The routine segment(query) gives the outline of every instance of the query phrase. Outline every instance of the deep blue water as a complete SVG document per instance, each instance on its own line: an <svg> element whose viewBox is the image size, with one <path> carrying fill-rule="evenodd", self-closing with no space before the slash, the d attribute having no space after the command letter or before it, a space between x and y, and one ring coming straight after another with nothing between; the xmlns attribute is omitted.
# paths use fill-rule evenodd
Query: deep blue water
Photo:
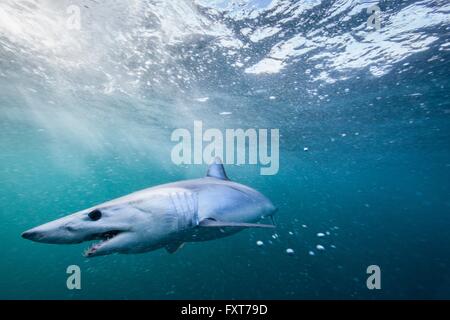
<svg viewBox="0 0 450 320"><path fill-rule="evenodd" d="M74 39L81 41L78 47L59 33L57 24L47 33L31 32L29 28L44 23L47 12L31 1L28 8L16 8L8 1L0 5L0 14L21 21L23 29L0 23L0 201L1 205L0 298L5 299L111 299L343 299L450 299L450 151L449 28L448 21L413 25L408 36L412 43L419 41L410 34L437 38L418 52L402 52L397 60L388 55L375 58L372 64L380 68L389 67L384 75L373 75L366 66L342 70L323 61L329 76L338 79L334 82L314 81L306 77L318 62L307 56L287 57L285 68L274 74L250 74L229 66L228 48L211 45L211 36L193 36L180 44L165 47L139 37L120 16L108 19L107 9L98 4L86 18L86 25ZM172 256L163 250L137 255L115 255L90 259L81 256L86 244L63 246L32 243L19 236L26 229L134 191L163 183L204 176L207 165L176 166L170 159L172 131L178 128L192 128L194 120L201 120L207 128L280 128L280 170L276 176L261 176L258 165L225 166L231 179L255 188L268 196L278 208L276 240L268 230L246 230L228 238L202 243L190 243ZM286 39L319 26L299 23L313 12L318 20L330 15L333 1L328 1L282 26ZM250 65L262 59L283 36L242 49L236 54L250 57ZM69 291L66 287L66 267L75 264L82 269L82 290ZM381 9L386 11L386 29L395 15L415 2L380 2ZM368 290L366 268L375 264L381 267L382 290ZM348 30L339 25L339 16L332 18L338 24L324 36L330 39L364 23L365 16L354 16ZM274 26L283 17L271 18L264 11L254 27ZM444 1L417 2L436 11L449 12ZM252 21L222 18L233 31ZM114 49L126 45L117 40L109 42L119 31L126 35L129 52ZM154 69L138 72L146 59L157 64ZM105 35L97 31L106 26L119 26ZM172 82L171 74L181 73L180 83ZM182 52L180 61L170 59L177 52ZM286 248L293 248L295 255L286 254ZM141 5L151 8L151 1L143 1ZM265 241L263 248L256 245L258 240ZM57 41L53 47L43 40ZM200 97L208 97L207 102L198 102ZM185 73L193 77L186 81Z"/></svg>

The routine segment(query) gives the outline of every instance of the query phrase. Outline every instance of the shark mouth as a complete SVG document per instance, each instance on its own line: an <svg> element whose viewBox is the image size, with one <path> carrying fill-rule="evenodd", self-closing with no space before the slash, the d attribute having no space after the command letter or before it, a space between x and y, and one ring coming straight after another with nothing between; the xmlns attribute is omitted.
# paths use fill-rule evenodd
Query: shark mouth
<svg viewBox="0 0 450 320"><path fill-rule="evenodd" d="M107 232L106 232L95 235L92 240L100 240L100 241L93 244L87 249L85 250L84 255L85 257L89 257L94 255L99 248L100 248L106 243L121 233L123 231L116 230L112 230Z"/></svg>

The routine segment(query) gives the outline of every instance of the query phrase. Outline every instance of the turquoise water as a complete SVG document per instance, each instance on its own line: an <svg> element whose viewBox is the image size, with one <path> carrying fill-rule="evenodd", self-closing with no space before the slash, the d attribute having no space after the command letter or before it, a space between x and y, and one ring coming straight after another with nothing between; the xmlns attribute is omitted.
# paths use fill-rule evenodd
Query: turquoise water
<svg viewBox="0 0 450 320"><path fill-rule="evenodd" d="M448 23L429 13L425 24L417 17L396 41L407 50L392 54L382 49L376 58L360 53L366 63L343 71L324 60L307 60L314 55L284 57L286 66L276 74L249 74L229 64L233 56L250 57L249 66L260 60L279 42L320 27L299 22L313 14L316 20L328 17L338 24L325 35L328 39L347 33L365 22L365 16L354 16L345 27L336 22L362 1L347 1L352 6L340 15L331 17L334 1L324 2L281 26L285 35L266 39L228 55L230 49L213 43L216 35L206 34L164 46L152 38L142 38L135 32L156 13L151 1L138 1L145 19L127 23L136 12L129 9L111 16L103 5L88 1L84 27L75 34L59 33L61 26L56 21L41 32L36 27L45 22L50 12L64 13L64 6L28 1L26 7L17 8L8 1L0 5L0 13L10 18L9 24L0 23L0 200L1 204L0 299L305 299L330 298L373 299L450 298L450 234L450 133ZM87 259L81 255L88 244L63 246L34 243L20 238L20 234L29 228L134 191L167 182L200 177L206 173L206 165L174 165L169 155L174 145L169 139L173 129L192 128L194 120L202 120L206 128L280 128L280 170L276 176L262 176L257 165L226 165L229 178L261 191L278 207L276 231L246 230L234 236L209 242L188 244L172 256L163 250L137 255L116 255ZM449 13L445 2L381 1L386 29L406 10ZM251 19L224 18L228 29L271 26L277 22L264 10L253 26ZM381 267L382 290L369 291L366 286L366 267L375 264ZM66 268L75 264L82 268L82 290L68 290ZM309 75L320 75L318 64L322 63L332 81L310 80ZM417 52L407 51L412 42L424 48ZM386 72L375 76L369 69L374 65ZM154 63L149 70L140 70L147 60ZM122 42L114 38L120 31L127 40ZM154 32L162 31L165 19L159 17L160 25ZM11 27L16 18L23 28ZM330 49L336 62L341 54ZM287 247L296 251L293 255L286 254ZM111 0L111 9L121 4ZM258 240L265 242L261 248L255 244ZM425 45L418 40L434 40ZM108 26L109 33L98 32ZM181 7L184 1L173 2Z"/></svg>

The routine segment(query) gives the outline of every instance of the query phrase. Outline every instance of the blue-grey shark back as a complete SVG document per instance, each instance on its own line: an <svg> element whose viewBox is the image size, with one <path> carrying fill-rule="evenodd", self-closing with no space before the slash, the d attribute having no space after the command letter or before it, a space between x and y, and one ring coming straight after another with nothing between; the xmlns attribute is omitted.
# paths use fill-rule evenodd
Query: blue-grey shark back
<svg viewBox="0 0 450 320"><path fill-rule="evenodd" d="M239 183L228 180L223 180L212 177L204 177L206 178L195 179L165 184L139 191L103 204L105 206L115 205L132 201L137 202L145 200L151 194L162 192L166 192L173 196L174 205L181 210L186 207L195 206L199 221L210 218L222 221L235 222L256 222L264 217L272 215L276 209L268 198L254 189ZM195 194L195 196L183 197L177 198L176 195L185 194Z"/></svg>

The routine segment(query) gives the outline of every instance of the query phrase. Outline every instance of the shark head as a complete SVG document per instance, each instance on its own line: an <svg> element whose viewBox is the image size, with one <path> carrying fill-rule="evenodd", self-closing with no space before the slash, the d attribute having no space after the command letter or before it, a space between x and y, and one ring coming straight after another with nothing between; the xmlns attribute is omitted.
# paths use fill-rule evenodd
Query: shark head
<svg viewBox="0 0 450 320"><path fill-rule="evenodd" d="M161 208L164 204L161 198L157 199L153 197L150 201L138 204L122 203L115 205L101 206L81 211L71 215L38 226L22 233L23 238L37 242L55 244L75 244L90 241L97 241L84 252L85 257L92 257L118 253L137 253L154 249L161 245L171 232L177 225L177 221L171 221Z"/></svg>
<svg viewBox="0 0 450 320"><path fill-rule="evenodd" d="M87 241L92 241L99 240L85 251L85 256L90 257L109 254L117 252L125 252L133 247L133 243L139 243L137 235L132 226L129 222L137 218L135 213L130 210L124 211L112 208L103 209L101 208L95 208L91 210L86 210L49 222L26 231L22 235L23 238L37 242L56 244L75 244ZM125 220L124 215L127 217Z"/></svg>

